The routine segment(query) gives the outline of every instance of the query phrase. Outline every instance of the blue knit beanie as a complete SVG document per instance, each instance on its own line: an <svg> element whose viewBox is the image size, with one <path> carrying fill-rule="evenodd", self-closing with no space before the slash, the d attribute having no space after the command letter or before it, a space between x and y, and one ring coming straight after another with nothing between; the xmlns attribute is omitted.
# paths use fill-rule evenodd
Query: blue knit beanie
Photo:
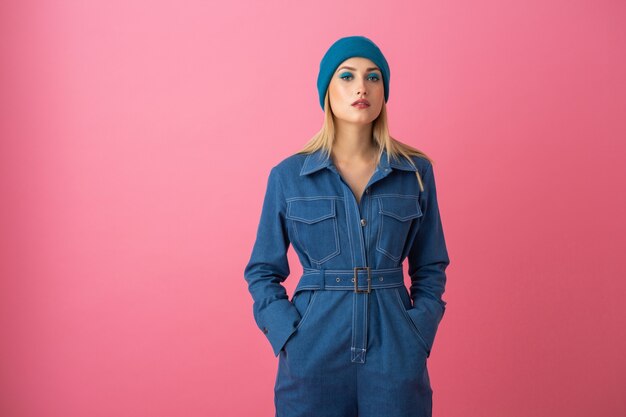
<svg viewBox="0 0 626 417"><path fill-rule="evenodd" d="M384 88L385 102L388 102L389 90L389 83L390 71L387 61L378 47L373 41L363 36L351 36L342 38L333 43L323 57L320 63L320 68L317 80L317 85L320 104L324 111L324 100L327 89L333 75L338 66L345 60L352 57L361 57L368 58L380 68L382 75Z"/></svg>

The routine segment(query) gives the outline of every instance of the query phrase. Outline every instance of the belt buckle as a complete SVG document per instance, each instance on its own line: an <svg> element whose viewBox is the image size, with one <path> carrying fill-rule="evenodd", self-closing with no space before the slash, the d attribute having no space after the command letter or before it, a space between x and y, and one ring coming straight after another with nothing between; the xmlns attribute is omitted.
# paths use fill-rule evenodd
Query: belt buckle
<svg viewBox="0 0 626 417"><path fill-rule="evenodd" d="M371 293L371 280L370 267L355 267L354 270L354 280L355 292L358 293ZM367 270L367 279L368 285L367 290L359 290L358 285L358 270Z"/></svg>

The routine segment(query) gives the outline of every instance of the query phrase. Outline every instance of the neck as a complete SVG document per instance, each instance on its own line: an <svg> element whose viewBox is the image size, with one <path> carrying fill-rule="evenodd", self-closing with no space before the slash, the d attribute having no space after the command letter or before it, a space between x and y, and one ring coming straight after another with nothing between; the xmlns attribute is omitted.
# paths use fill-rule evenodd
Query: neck
<svg viewBox="0 0 626 417"><path fill-rule="evenodd" d="M341 123L343 122L335 119L335 136L333 146L333 152L340 160L365 159L370 159L372 155L376 150L372 136L373 127L373 123L369 123L364 125Z"/></svg>

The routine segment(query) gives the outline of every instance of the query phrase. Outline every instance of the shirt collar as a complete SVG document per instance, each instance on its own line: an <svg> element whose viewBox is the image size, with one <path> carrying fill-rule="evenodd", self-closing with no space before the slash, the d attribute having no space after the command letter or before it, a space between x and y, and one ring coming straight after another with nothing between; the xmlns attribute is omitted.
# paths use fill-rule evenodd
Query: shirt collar
<svg viewBox="0 0 626 417"><path fill-rule="evenodd" d="M333 164L331 159L326 157L323 150L321 149L307 155L299 175L307 175L327 167ZM388 164L387 159L387 154L386 150L383 150L378 167L379 171L384 172L389 167L407 171L416 171L416 168L411 165L404 157L400 157L398 160L392 159Z"/></svg>

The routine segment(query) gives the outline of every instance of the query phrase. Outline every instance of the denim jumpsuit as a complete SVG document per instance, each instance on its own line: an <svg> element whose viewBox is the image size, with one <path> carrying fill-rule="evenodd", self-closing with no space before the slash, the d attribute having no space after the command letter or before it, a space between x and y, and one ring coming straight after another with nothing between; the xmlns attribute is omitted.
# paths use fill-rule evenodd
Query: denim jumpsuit
<svg viewBox="0 0 626 417"><path fill-rule="evenodd" d="M384 153L359 202L330 159L319 152L290 155L270 170L255 243L244 273L253 301L253 314L258 327L265 335L279 361L274 390L276 417L424 417L432 415L432 394L427 365L437 329L445 310L446 302L442 300L449 261L437 200L433 168L428 160L413 156L423 184L422 192L414 168L404 158L388 160ZM290 300L282 283L290 273L286 251L291 243L303 267L303 273ZM408 289L404 282L402 265L406 257L411 284Z"/></svg>

